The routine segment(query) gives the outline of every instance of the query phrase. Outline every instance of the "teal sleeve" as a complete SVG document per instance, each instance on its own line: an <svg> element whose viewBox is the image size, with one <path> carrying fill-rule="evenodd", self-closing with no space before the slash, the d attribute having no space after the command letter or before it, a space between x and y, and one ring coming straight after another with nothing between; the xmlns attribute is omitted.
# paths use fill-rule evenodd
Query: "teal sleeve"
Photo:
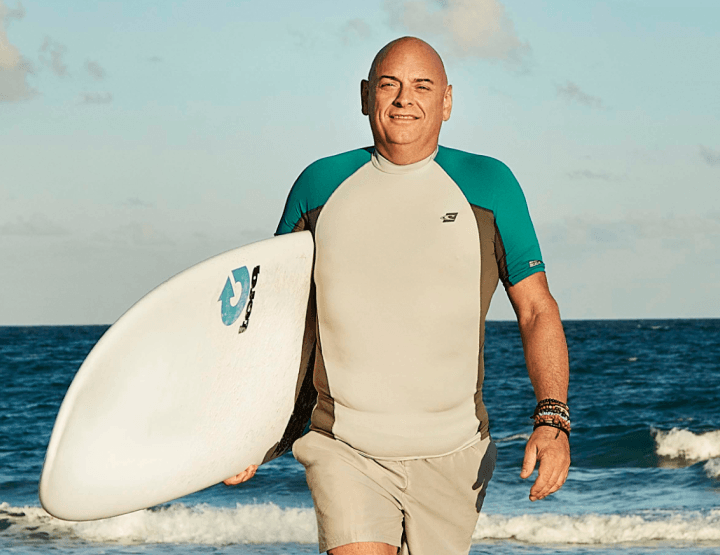
<svg viewBox="0 0 720 555"><path fill-rule="evenodd" d="M505 249L507 272L509 285L514 285L532 274L545 270L540 248L524 195L519 184L507 166L503 165L506 184L499 200L496 215L496 225Z"/></svg>
<svg viewBox="0 0 720 555"><path fill-rule="evenodd" d="M275 235L280 235L292 232L298 224L302 217L303 212L301 207L302 187L299 183L302 177L302 173L294 184L287 198L283 213L280 220Z"/></svg>
<svg viewBox="0 0 720 555"><path fill-rule="evenodd" d="M279 235L306 228L302 222L303 217L311 211L322 207L337 187L371 159L372 149L365 148L351 151L318 160L306 168L295 182L290 192L275 235Z"/></svg>
<svg viewBox="0 0 720 555"><path fill-rule="evenodd" d="M458 185L471 205L491 211L494 217L497 237L495 238L496 252L500 276L505 286L513 285L532 274L545 270L538 241L530 216L525 198L518 182L508 167L494 158L472 154L457 150L440 147L435 160Z"/></svg>

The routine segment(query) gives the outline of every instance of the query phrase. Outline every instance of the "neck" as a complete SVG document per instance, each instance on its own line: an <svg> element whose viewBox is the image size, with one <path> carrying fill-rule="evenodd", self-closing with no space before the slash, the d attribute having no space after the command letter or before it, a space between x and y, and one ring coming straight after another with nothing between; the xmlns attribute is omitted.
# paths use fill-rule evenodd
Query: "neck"
<svg viewBox="0 0 720 555"><path fill-rule="evenodd" d="M438 141L435 140L419 148L417 144L381 144L375 143L375 148L378 153L391 162L397 165L406 165L418 162L432 155L438 145Z"/></svg>

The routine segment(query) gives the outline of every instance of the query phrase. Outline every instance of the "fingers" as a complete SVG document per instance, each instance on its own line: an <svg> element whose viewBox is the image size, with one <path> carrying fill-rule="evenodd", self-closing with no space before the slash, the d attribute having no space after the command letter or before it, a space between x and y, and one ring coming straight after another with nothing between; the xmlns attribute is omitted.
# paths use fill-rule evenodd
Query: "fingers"
<svg viewBox="0 0 720 555"><path fill-rule="evenodd" d="M229 486L236 485L244 481L245 481L244 475L245 477L246 472L242 472L242 473L226 479L222 482L226 485Z"/></svg>
<svg viewBox="0 0 720 555"><path fill-rule="evenodd" d="M560 489L565 482L568 473L564 466L554 466L550 467L549 463L545 465L541 464L538 471L538 476L535 482L531 488L529 497L532 502L544 498Z"/></svg>
<svg viewBox="0 0 720 555"><path fill-rule="evenodd" d="M547 492L542 495L546 496L550 495L560 489L564 484L567 478L568 474L568 470L560 472L557 478L553 484L552 484Z"/></svg>
<svg viewBox="0 0 720 555"><path fill-rule="evenodd" d="M244 471L238 474L223 481L224 484L229 486L238 484L246 481L252 478L255 474L257 469L257 465L252 465Z"/></svg>
<svg viewBox="0 0 720 555"><path fill-rule="evenodd" d="M565 435L561 433L548 433L549 429L538 428L531 437L527 445L521 476L524 479L531 475L535 465L539 462L537 478L531 487L529 499L535 501L544 498L560 489L567 479L570 462L569 444Z"/></svg>
<svg viewBox="0 0 720 555"><path fill-rule="evenodd" d="M558 490L564 483L567 473L561 465L553 464L556 461L550 461L546 458L541 460L538 470L538 476L535 482L531 488L529 497L532 502L544 498Z"/></svg>
<svg viewBox="0 0 720 555"><path fill-rule="evenodd" d="M528 444L526 445L525 454L520 475L521 479L527 479L531 475L535 468L537 457L537 449L534 442L528 440Z"/></svg>
<svg viewBox="0 0 720 555"><path fill-rule="evenodd" d="M255 474L258 468L258 465L250 465L247 469L240 473L232 477L228 478L223 481L224 484L229 486L238 484L246 481L252 478Z"/></svg>

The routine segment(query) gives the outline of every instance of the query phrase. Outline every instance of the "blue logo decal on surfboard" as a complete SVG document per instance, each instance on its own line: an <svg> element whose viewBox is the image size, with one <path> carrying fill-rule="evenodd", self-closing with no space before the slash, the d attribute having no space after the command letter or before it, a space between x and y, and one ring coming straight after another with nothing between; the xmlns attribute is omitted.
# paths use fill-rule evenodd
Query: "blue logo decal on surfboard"
<svg viewBox="0 0 720 555"><path fill-rule="evenodd" d="M250 289L250 278L247 266L232 270L233 285L229 276L218 300L222 302L221 309L222 322L227 326L231 325L239 318L243 311L249 295ZM234 305L232 300L236 295L234 284L241 287L240 297Z"/></svg>

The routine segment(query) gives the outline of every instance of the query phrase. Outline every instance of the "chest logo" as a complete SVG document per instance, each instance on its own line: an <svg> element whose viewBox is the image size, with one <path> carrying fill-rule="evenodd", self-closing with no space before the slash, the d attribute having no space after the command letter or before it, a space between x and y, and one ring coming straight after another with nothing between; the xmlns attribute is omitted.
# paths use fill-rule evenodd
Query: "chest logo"
<svg viewBox="0 0 720 555"><path fill-rule="evenodd" d="M447 212L442 218L442 222L445 223L451 223L455 221L457 217L458 213L456 212Z"/></svg>

